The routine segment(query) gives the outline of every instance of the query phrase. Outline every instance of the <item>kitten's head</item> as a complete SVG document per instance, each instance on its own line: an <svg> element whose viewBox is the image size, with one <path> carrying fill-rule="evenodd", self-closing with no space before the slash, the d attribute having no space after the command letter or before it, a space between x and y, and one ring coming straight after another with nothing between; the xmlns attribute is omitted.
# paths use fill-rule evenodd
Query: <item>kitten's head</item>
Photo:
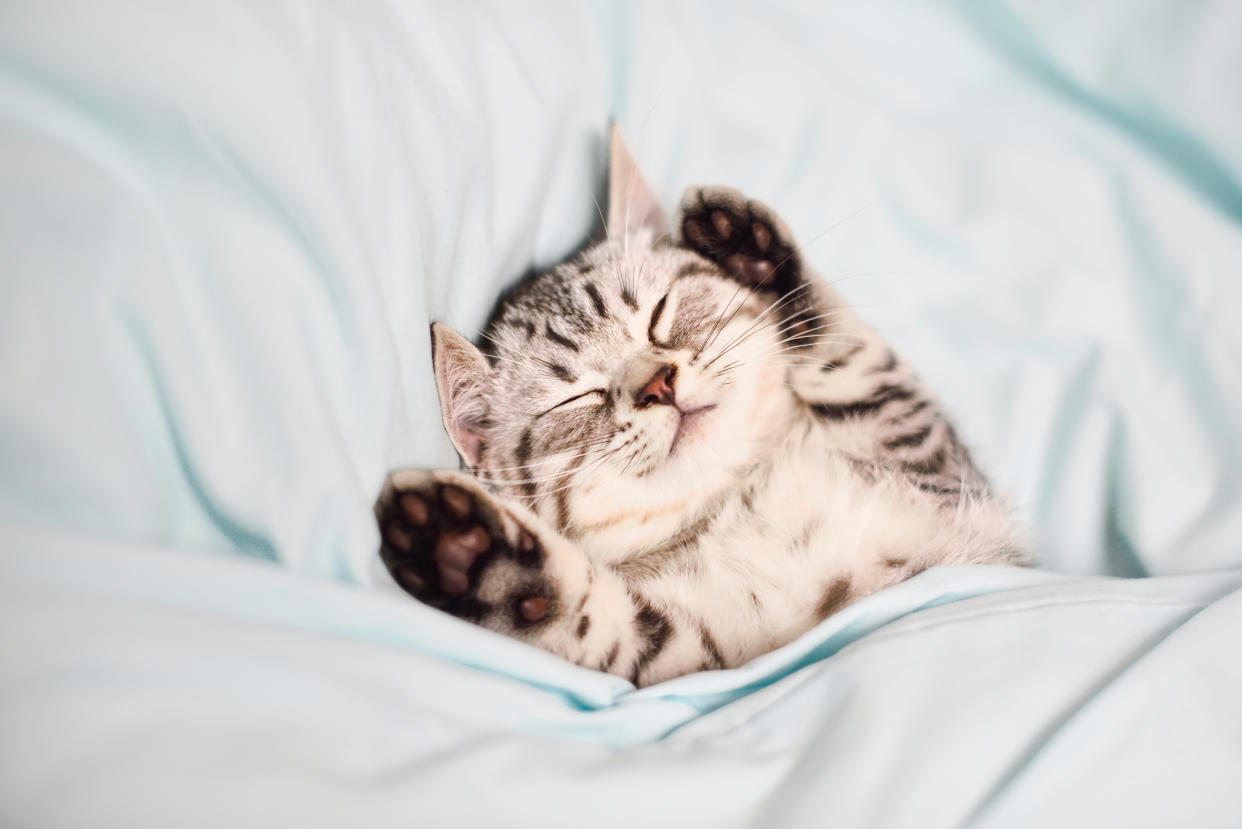
<svg viewBox="0 0 1242 829"><path fill-rule="evenodd" d="M614 132L607 238L570 262L527 280L507 296L484 331L481 350L442 324L432 326L434 365L445 425L463 460L478 476L537 508L572 512L583 500L609 499L620 510L648 508L674 498L719 490L762 454L787 423L792 400L785 381L788 346L782 336L787 306L775 293L743 285L706 258L670 240L661 209Z"/></svg>

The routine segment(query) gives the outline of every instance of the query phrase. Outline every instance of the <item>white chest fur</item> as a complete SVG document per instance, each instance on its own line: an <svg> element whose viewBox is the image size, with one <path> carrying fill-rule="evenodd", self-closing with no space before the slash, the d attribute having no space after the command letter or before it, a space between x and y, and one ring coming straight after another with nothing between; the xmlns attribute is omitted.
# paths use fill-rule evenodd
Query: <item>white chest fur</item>
<svg viewBox="0 0 1242 829"><path fill-rule="evenodd" d="M622 522L594 535L598 549L610 551L606 561L651 599L684 608L698 616L720 644L727 663L739 664L802 633L839 607L934 565L995 560L995 551L1010 541L1013 526L1004 507L993 500L946 506L896 475L864 474L842 449L841 434L805 413L794 421L781 444L728 494L699 504L708 513L688 522L684 510L652 521L661 539L677 533L663 524L677 522L690 529L684 543L639 549L628 559L612 553L626 546L635 551L633 529Z"/></svg>

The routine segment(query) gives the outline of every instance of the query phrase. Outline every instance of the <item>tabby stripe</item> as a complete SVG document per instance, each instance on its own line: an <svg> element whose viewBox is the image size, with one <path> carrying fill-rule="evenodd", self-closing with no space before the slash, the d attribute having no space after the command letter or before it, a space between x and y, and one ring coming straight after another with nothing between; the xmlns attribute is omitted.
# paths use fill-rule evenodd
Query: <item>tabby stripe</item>
<svg viewBox="0 0 1242 829"><path fill-rule="evenodd" d="M632 580L657 576L668 565L694 552L697 548L698 537L709 529L715 517L715 510L680 530L673 536L659 546L638 552L615 564L612 569L624 577Z"/></svg>
<svg viewBox="0 0 1242 829"><path fill-rule="evenodd" d="M664 649L672 635L673 629L671 621L666 616L644 600L639 599L639 609L635 619L636 630L639 637L646 642L636 658L630 673L630 681L637 685L641 673Z"/></svg>
<svg viewBox="0 0 1242 829"><path fill-rule="evenodd" d="M527 496L532 496L536 493L537 487L530 479L530 473L528 462L533 453L533 443L532 432L530 428L525 428L521 435L514 455L518 462L520 477L522 481L521 486L523 493Z"/></svg>
<svg viewBox="0 0 1242 829"><path fill-rule="evenodd" d="M904 448L914 448L920 446L928 438L934 427L935 423L930 423L920 429L890 440L884 443L884 449L893 450Z"/></svg>
<svg viewBox="0 0 1242 829"><path fill-rule="evenodd" d="M883 373L891 371L897 366L897 358L894 352L889 349L884 363L870 369L869 373L874 374Z"/></svg>
<svg viewBox="0 0 1242 829"><path fill-rule="evenodd" d="M529 460L533 453L533 441L532 430L528 427L521 433L516 450L515 455L519 465L525 465Z"/></svg>
<svg viewBox="0 0 1242 829"><path fill-rule="evenodd" d="M700 670L706 670L723 669L725 665L724 661L716 642L704 625L700 621L699 626L700 637L702 645L708 656L708 658Z"/></svg>
<svg viewBox="0 0 1242 829"><path fill-rule="evenodd" d="M876 475L879 465L876 461L849 456L845 456L847 461L854 472L867 483L872 484L876 481Z"/></svg>
<svg viewBox="0 0 1242 829"><path fill-rule="evenodd" d="M860 344L854 346L847 352L830 362L827 362L821 365L821 372L826 373L838 370L847 366L852 358L864 349L864 345Z"/></svg>
<svg viewBox="0 0 1242 829"><path fill-rule="evenodd" d="M947 453L945 447L941 446L925 458L919 460L902 462L903 471L916 474L938 474L942 472L947 459Z"/></svg>
<svg viewBox="0 0 1242 829"><path fill-rule="evenodd" d="M639 307L636 297L632 291L628 286L622 288L621 297L624 303L633 311L637 311Z"/></svg>
<svg viewBox="0 0 1242 829"><path fill-rule="evenodd" d="M908 388L887 384L878 387L871 397L855 402L839 404L814 404L811 409L821 417L828 420L839 420L873 414L889 403L914 398L914 391Z"/></svg>
<svg viewBox="0 0 1242 829"><path fill-rule="evenodd" d="M563 533L569 528L570 519L568 499L571 486L568 482L572 480L572 473L585 462L586 455L582 454L572 460L563 474L556 479L559 490L556 495L557 530Z"/></svg>
<svg viewBox="0 0 1242 829"><path fill-rule="evenodd" d="M889 423L896 423L908 419L914 415L926 409L931 405L931 401L924 399L917 402L907 409L890 419Z"/></svg>
<svg viewBox="0 0 1242 829"><path fill-rule="evenodd" d="M529 497L533 497L537 492L537 486L530 478L530 471L525 469L519 471L520 485L523 495Z"/></svg>
<svg viewBox="0 0 1242 829"><path fill-rule="evenodd" d="M620 652L620 642L615 642L600 665L599 670L603 672L607 672L615 662Z"/></svg>
<svg viewBox="0 0 1242 829"><path fill-rule="evenodd" d="M699 536L710 528L715 518L719 502L715 502L709 512L697 520L681 529L663 545L663 550L672 550L686 547L697 542Z"/></svg>
<svg viewBox="0 0 1242 829"><path fill-rule="evenodd" d="M839 610L848 600L851 588L851 583L848 577L843 576L835 579L831 582L825 594L817 608L817 617L821 621Z"/></svg>
<svg viewBox="0 0 1242 829"><path fill-rule="evenodd" d="M545 334L547 338L575 352L579 351L579 347L577 343L565 336L557 332L552 328L550 323L545 324Z"/></svg>
<svg viewBox="0 0 1242 829"><path fill-rule="evenodd" d="M576 377L569 369L562 365L545 361L544 364L555 377L568 384L572 384L576 382Z"/></svg>
<svg viewBox="0 0 1242 829"><path fill-rule="evenodd" d="M951 496L956 497L960 497L961 491L959 487L943 486L925 481L915 481L915 486L919 489L927 493L944 497Z"/></svg>
<svg viewBox="0 0 1242 829"><path fill-rule="evenodd" d="M563 312L565 319L574 325L574 327L582 331L589 331L591 326L590 318L585 309L578 305L569 285L562 283L561 288L563 292L561 296L563 303Z"/></svg>
<svg viewBox="0 0 1242 829"><path fill-rule="evenodd" d="M719 271L701 262L690 262L680 267L674 277L674 281L687 277L700 275L709 276L715 276L719 275Z"/></svg>
<svg viewBox="0 0 1242 829"><path fill-rule="evenodd" d="M594 283L588 282L584 287L587 294L591 301L598 316L603 319L609 319L609 315L605 301Z"/></svg>

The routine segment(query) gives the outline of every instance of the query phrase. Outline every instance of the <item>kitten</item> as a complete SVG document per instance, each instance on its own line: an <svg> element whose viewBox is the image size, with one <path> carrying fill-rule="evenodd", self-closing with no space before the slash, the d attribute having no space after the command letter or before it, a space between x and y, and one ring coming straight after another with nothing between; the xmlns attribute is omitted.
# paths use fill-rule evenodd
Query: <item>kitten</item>
<svg viewBox="0 0 1242 829"><path fill-rule="evenodd" d="M434 370L445 426L467 469L394 472L376 504L385 565L404 590L434 607L546 649L578 664L649 684L693 671L736 666L790 641L847 604L937 564L1025 562L1024 544L1005 504L991 490L939 407L903 361L808 269L783 222L765 206L726 188L691 188L683 200L676 239L669 239L661 210L614 130L607 238L569 262L529 279L504 295L484 333L482 351L441 323L431 326Z"/></svg>

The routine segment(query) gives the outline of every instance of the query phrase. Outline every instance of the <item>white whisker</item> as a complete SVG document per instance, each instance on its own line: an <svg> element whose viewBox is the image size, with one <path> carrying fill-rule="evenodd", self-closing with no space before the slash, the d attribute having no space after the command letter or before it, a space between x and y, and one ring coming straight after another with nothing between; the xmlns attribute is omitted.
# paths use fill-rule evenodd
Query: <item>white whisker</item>
<svg viewBox="0 0 1242 829"><path fill-rule="evenodd" d="M636 438L631 438L630 440L609 451L598 459L587 465L568 471L569 475L584 472L597 466L631 444ZM524 499L537 499L569 489L576 485L572 483L562 487L532 494L512 494L508 497Z"/></svg>
<svg viewBox="0 0 1242 829"><path fill-rule="evenodd" d="M586 442L544 456L531 463L504 467L480 468L477 472L491 473L532 469L556 461L567 461L588 455L599 447L612 441L615 437L615 433L605 438ZM564 453L584 449L588 450L567 458L561 457Z"/></svg>

